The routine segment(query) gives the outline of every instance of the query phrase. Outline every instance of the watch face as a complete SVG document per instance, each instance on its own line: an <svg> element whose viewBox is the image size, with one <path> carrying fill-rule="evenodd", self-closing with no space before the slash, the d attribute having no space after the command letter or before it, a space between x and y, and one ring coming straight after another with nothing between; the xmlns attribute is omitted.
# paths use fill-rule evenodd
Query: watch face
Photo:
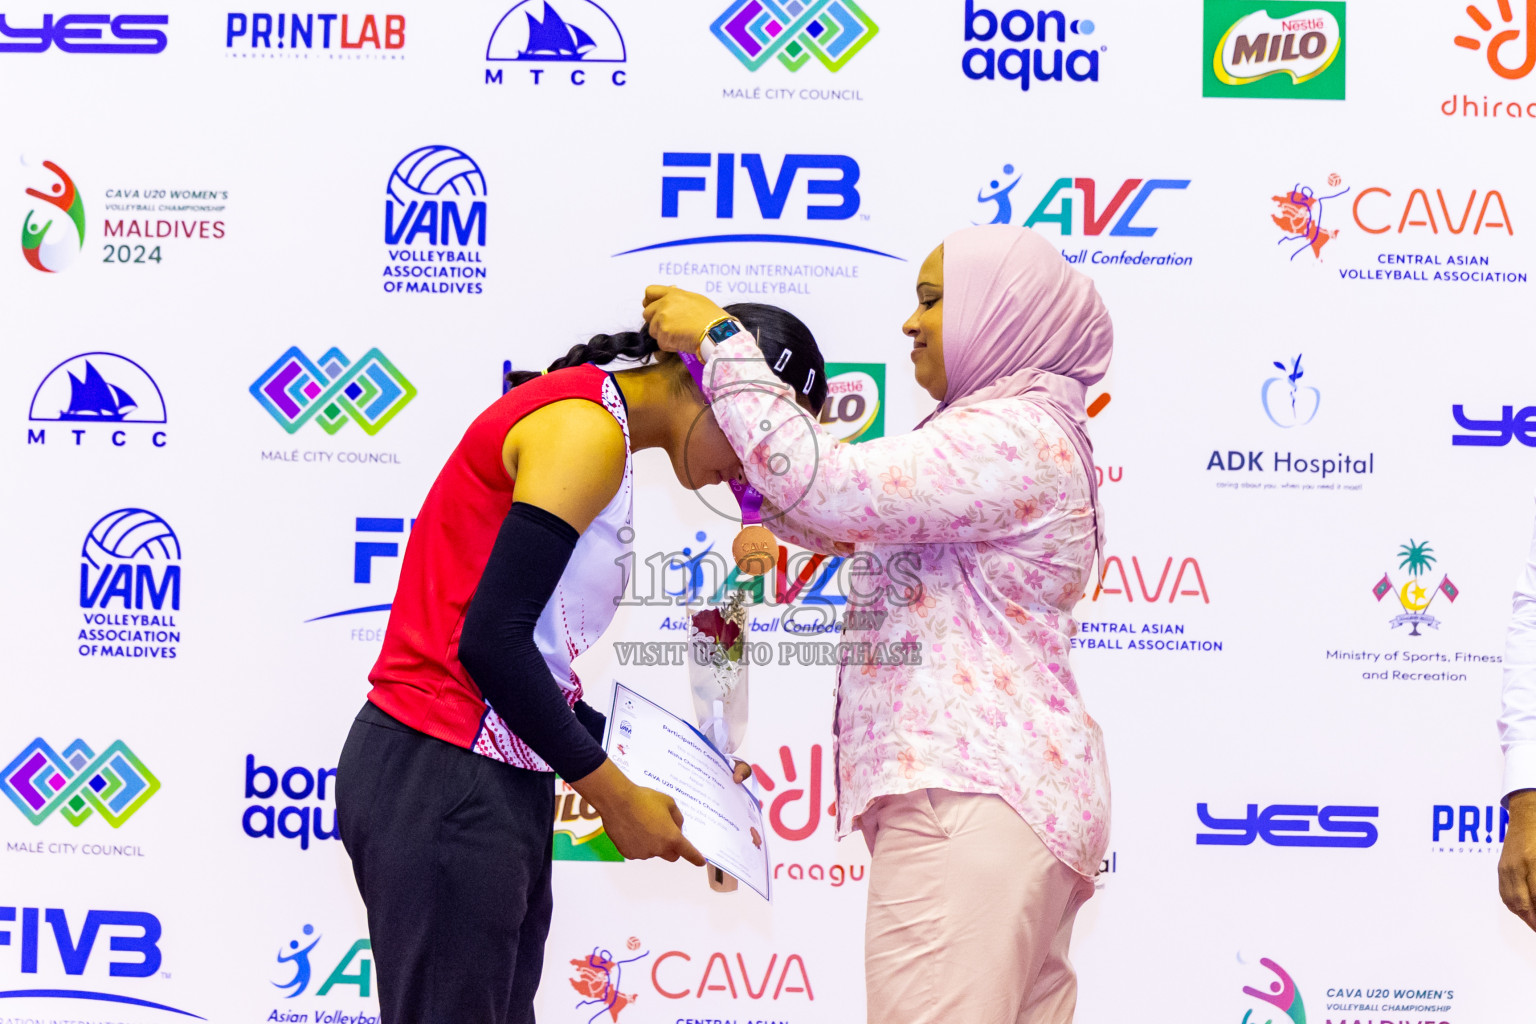
<svg viewBox="0 0 1536 1024"><path fill-rule="evenodd" d="M726 321L709 330L708 334L711 340L718 344L741 332L741 327L734 321Z"/></svg>

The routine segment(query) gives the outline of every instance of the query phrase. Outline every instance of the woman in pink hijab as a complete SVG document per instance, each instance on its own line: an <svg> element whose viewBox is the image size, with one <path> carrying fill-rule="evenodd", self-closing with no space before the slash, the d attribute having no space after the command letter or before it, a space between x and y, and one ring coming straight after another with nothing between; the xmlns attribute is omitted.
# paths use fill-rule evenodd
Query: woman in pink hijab
<svg viewBox="0 0 1536 1024"><path fill-rule="evenodd" d="M818 551L857 549L844 640L915 652L904 664L846 664L839 669L836 721L839 837L861 830L872 856L866 935L868 1018L873 1021L1053 1024L1072 1020L1077 988L1068 953L1072 926L1107 848L1110 794L1101 730L1087 712L1069 661L1074 606L1089 586L1103 531L1083 396L1107 371L1113 340L1111 320L1091 281L1068 265L1050 243L1028 229L990 224L955 232L923 262L917 285L918 308L905 323L918 383L941 403L913 433L856 444L838 444L797 407L744 331L717 343L726 314L705 297L671 288L647 289L646 319L663 349L699 353L714 414L742 461L745 477L766 496L765 518L779 535Z"/></svg>

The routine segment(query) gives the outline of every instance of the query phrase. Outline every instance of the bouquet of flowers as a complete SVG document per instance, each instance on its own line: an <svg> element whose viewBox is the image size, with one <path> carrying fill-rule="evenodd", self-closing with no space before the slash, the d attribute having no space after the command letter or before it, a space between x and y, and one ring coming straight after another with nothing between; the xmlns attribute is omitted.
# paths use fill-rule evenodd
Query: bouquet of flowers
<svg viewBox="0 0 1536 1024"><path fill-rule="evenodd" d="M690 613L688 667L691 692L700 729L722 753L730 754L741 745L747 726L748 700L747 676L748 660L744 657L747 622L746 591L736 589L720 607L710 607Z"/></svg>

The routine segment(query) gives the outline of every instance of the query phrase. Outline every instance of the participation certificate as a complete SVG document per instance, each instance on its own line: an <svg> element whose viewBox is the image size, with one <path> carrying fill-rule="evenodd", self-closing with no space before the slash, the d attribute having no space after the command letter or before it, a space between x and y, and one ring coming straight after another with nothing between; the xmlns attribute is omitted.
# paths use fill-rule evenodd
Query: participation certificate
<svg viewBox="0 0 1536 1024"><path fill-rule="evenodd" d="M733 763L706 739L694 726L622 684L615 681L613 706L608 719L606 750L613 762L636 784L654 788L672 797L683 815L682 833L710 863L727 872L771 902L767 843L761 804L746 787L733 781Z"/></svg>

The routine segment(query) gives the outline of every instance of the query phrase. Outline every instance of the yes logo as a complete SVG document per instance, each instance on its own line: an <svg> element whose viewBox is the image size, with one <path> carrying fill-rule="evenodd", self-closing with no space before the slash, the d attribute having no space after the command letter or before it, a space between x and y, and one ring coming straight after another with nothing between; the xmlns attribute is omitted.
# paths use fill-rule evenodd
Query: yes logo
<svg viewBox="0 0 1536 1024"><path fill-rule="evenodd" d="M1260 837L1269 845L1281 847L1346 848L1369 848L1379 839L1376 826L1368 820L1378 817L1379 807L1369 806L1270 805L1261 810L1259 804L1247 804L1245 817L1238 818L1218 818L1209 813L1208 804L1201 802L1196 809L1201 824L1214 831L1196 834L1196 845L1250 845ZM1313 833L1311 825L1315 818L1319 831Z"/></svg>
<svg viewBox="0 0 1536 1024"><path fill-rule="evenodd" d="M1287 376L1266 378L1261 390L1261 400L1266 415L1272 423L1283 428L1308 425L1314 419L1320 406L1320 393L1317 388L1298 384L1304 373L1301 366L1302 355L1298 354L1288 367L1286 363L1276 361L1272 364ZM1276 386L1282 383L1286 385L1283 389Z"/></svg>
<svg viewBox="0 0 1536 1024"><path fill-rule="evenodd" d="M134 14L67 14L63 15L43 14L40 28L30 28L8 24L5 15L0 14L0 40L0 53L42 53L55 45L61 52L79 54L157 54L165 50L168 40L164 32L150 26L166 26L169 20L168 15Z"/></svg>
<svg viewBox="0 0 1536 1024"><path fill-rule="evenodd" d="M1476 419L1466 415L1463 404L1452 405L1452 413L1458 426L1472 433L1452 435L1452 446L1504 447L1517 439L1523 446L1536 447L1536 406L1523 407L1517 412L1515 407L1508 405L1502 406L1500 416L1495 419Z"/></svg>
<svg viewBox="0 0 1536 1024"><path fill-rule="evenodd" d="M1345 2L1281 2L1277 0L1205 0L1205 61L1203 94L1208 97L1243 96L1249 97L1336 100L1345 99Z"/></svg>
<svg viewBox="0 0 1536 1024"><path fill-rule="evenodd" d="M85 235L85 215L83 203L75 183L61 167L52 161L44 161L42 165L58 179L51 184L46 192L28 187L25 194L43 205L33 204L24 217L22 228L22 255L34 269L47 273L56 273L68 268L83 248ZM0 14L0 32L4 32L4 17Z"/></svg>

